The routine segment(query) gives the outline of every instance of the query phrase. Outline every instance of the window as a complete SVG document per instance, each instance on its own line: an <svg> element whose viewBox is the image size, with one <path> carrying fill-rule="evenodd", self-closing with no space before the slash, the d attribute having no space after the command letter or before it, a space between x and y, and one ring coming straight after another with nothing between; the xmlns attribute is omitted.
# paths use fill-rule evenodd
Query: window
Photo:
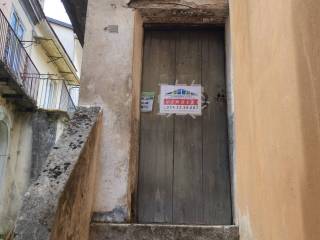
<svg viewBox="0 0 320 240"><path fill-rule="evenodd" d="M23 40L24 30L23 24L15 11L13 11L11 18L10 24L14 32L14 33L10 30L9 30L7 38L6 55L6 59L8 64L11 68L11 69L18 78L20 78L20 74L23 72L23 68L25 61L25 60L22 56L22 46L19 41Z"/></svg>
<svg viewBox="0 0 320 240"><path fill-rule="evenodd" d="M11 18L11 26L16 34L20 40L23 40L24 31L25 31L22 23L20 19L15 11L13 11Z"/></svg>
<svg viewBox="0 0 320 240"><path fill-rule="evenodd" d="M9 132L8 127L5 121L1 120L0 121L0 186L3 185L2 183L4 175L4 171L8 157L8 148L9 136ZM0 116L2 114L4 114L0 112Z"/></svg>
<svg viewBox="0 0 320 240"><path fill-rule="evenodd" d="M70 95L72 99L74 104L76 105L74 106L78 106L79 99L79 95L80 87L78 86L74 86L69 88Z"/></svg>

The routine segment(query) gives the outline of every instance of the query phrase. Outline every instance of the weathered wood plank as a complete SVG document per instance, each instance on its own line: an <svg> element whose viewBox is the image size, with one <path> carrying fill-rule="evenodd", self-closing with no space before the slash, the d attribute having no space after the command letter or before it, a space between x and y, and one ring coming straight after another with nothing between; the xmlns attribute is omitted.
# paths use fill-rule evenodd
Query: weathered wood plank
<svg viewBox="0 0 320 240"><path fill-rule="evenodd" d="M152 113L141 113L141 130L140 153L139 176L138 203L140 207L138 207L138 222L159 223L168 223L172 222L172 188L173 166L173 123L174 119L158 115L159 107L157 96L159 95L159 83L174 83L175 75L175 44L174 31L170 34L160 31L146 31L145 36L144 61L142 91L156 91L156 97L154 105L154 109Z"/></svg>
<svg viewBox="0 0 320 240"><path fill-rule="evenodd" d="M177 224L201 224L203 220L202 177L202 123L201 118L194 119L189 116L175 116L174 156L173 210L173 222ZM201 84L201 42L196 31L179 31L179 36L176 43L176 79L182 84L190 84L193 82Z"/></svg>
<svg viewBox="0 0 320 240"><path fill-rule="evenodd" d="M231 201L231 195L229 169L228 151L227 112L226 91L225 70L224 35L223 29L208 32L202 41L202 82L205 90L208 94L210 98L210 103L207 109L203 110L203 192L204 224L213 225L232 224Z"/></svg>
<svg viewBox="0 0 320 240"><path fill-rule="evenodd" d="M172 116L168 118L158 115L159 105L156 98L154 113L143 113L141 117L140 154L138 194L138 222L143 223L207 224L231 224L232 220L231 203L231 194L229 169L227 123L224 63L224 32L222 28L210 31L202 30L175 31L155 30L146 31L142 91L159 91L159 83L173 83L177 79L180 84L202 83L210 101L209 107L203 111L203 116L193 119L189 116Z"/></svg>

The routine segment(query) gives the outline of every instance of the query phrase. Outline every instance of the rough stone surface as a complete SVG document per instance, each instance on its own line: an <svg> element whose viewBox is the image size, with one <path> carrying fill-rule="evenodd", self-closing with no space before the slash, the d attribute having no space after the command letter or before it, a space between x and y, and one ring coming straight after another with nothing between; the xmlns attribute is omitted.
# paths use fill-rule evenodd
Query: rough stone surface
<svg viewBox="0 0 320 240"><path fill-rule="evenodd" d="M90 232L90 240L239 240L239 231L237 226L198 226L164 225L147 225L125 224L92 224Z"/></svg>
<svg viewBox="0 0 320 240"><path fill-rule="evenodd" d="M30 176L32 181L36 180L39 176L42 168L49 154L51 149L56 141L57 130L57 126L59 119L63 113L52 113L45 111L39 111L34 113L32 117L32 155L31 172Z"/></svg>
<svg viewBox="0 0 320 240"><path fill-rule="evenodd" d="M15 239L74 239L88 239L90 221L94 191L95 175L95 165L97 159L99 132L101 113L100 108L80 108L74 115L57 143L50 152L46 163L39 178L31 186L26 193L24 199L22 209L19 215L14 231Z"/></svg>
<svg viewBox="0 0 320 240"><path fill-rule="evenodd" d="M143 17L145 23L180 24L190 24L194 25L213 24L217 25L220 24L224 24L227 17L229 8L227 0L201 0L203 1L195 0L191 1L179 0L169 0L171 1L155 0L152 1L148 0L136 0L130 2L129 6L136 9L139 9Z"/></svg>
<svg viewBox="0 0 320 240"><path fill-rule="evenodd" d="M127 211L128 211L126 207L123 207L119 206L117 207L111 211L107 212L94 212L92 217L92 221L96 222L105 223L119 223L128 222L129 218L128 220Z"/></svg>

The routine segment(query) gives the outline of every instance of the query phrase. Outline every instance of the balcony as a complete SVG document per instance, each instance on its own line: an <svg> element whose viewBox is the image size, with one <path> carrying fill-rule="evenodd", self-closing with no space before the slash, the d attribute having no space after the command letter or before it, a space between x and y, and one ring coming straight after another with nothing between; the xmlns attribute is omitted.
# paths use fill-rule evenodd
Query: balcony
<svg viewBox="0 0 320 240"><path fill-rule="evenodd" d="M74 86L67 85L65 81L63 80L47 78L40 78L41 80L39 84L39 92L37 101L38 103L38 108L51 111L60 111L70 113L74 112L77 109L71 97L70 90Z"/></svg>
<svg viewBox="0 0 320 240"><path fill-rule="evenodd" d="M38 109L43 109L53 111L61 111L71 113L75 111L76 107L71 97L69 90L71 87L67 85L65 79L56 80L49 74L41 74L37 68L20 40L10 25L2 11L0 9L0 94L9 101L16 105L21 111L32 111Z"/></svg>
<svg viewBox="0 0 320 240"><path fill-rule="evenodd" d="M0 85L0 92L4 98L6 98L25 110L28 109L35 109L36 107L39 83L39 72L23 46L23 45L9 24L2 11L0 13Z"/></svg>

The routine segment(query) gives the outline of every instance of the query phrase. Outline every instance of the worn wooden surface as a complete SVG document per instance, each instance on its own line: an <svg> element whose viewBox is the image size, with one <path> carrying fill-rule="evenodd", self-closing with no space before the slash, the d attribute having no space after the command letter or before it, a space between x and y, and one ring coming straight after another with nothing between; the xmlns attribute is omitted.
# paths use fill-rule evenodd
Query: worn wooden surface
<svg viewBox="0 0 320 240"><path fill-rule="evenodd" d="M209 225L218 224L229 224L232 222L231 205L229 166L228 156L227 111L225 75L224 68L225 63L224 50L224 36L223 31L216 31L205 34L202 43L202 83L206 92L210 97L210 102L209 107L205 110L202 118L203 124L203 193L204 223Z"/></svg>
<svg viewBox="0 0 320 240"><path fill-rule="evenodd" d="M202 207L202 158L202 130L201 117L194 119L189 116L175 116L175 127L174 131L175 135L174 146L174 179L173 186L174 190L173 195L173 222L178 224L189 223L201 223L203 218ZM194 83L201 84L201 39L191 31L179 31L177 36L176 57L176 79L181 83L190 85L194 81Z"/></svg>
<svg viewBox="0 0 320 240"><path fill-rule="evenodd" d="M154 104L155 110L151 113L146 113L141 115L141 130L140 153L139 176L138 197L138 214L140 222L171 222L172 218L172 189L173 147L173 129L174 119L158 116L159 108L158 104ZM146 35L145 39L144 62L143 76L142 91L156 91L156 97L159 93L159 83L174 83L175 77L175 44L175 40L174 36L168 36L156 31Z"/></svg>
<svg viewBox="0 0 320 240"><path fill-rule="evenodd" d="M231 205L231 197L228 154L227 117L226 109L224 61L224 32L221 28L212 30L181 30L177 31L151 30L146 31L145 37L142 91L155 91L157 97L159 93L159 83L174 83L176 79L181 84L201 83L209 97L210 103L208 108L203 111L203 116L194 119L189 116L175 116L167 117L158 115L159 105L156 96L153 113L141 113L141 128L138 196L138 221L142 223L206 224L231 224L232 220Z"/></svg>

